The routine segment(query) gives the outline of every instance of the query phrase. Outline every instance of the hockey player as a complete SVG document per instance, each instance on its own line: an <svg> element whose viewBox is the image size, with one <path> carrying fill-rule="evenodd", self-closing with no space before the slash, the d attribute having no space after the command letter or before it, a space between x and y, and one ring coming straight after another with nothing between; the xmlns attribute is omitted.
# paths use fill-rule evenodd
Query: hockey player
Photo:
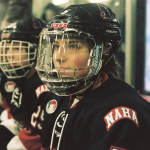
<svg viewBox="0 0 150 150"><path fill-rule="evenodd" d="M71 5L59 14L55 16L49 24L49 27L44 29L41 33L40 42L40 46L38 54L37 69L41 79L54 94L50 93L46 95L47 103L44 114L44 120L42 128L42 146L41 150L150 150L150 110L149 103L140 97L135 90L126 83L119 79L119 65L114 56L120 44L121 39L119 22L115 14L107 6L97 3L88 3L90 4ZM70 98L64 95L71 95Z"/></svg>
<svg viewBox="0 0 150 150"><path fill-rule="evenodd" d="M44 26L45 28L45 23L38 19L34 18L30 18L21 22L12 23L8 27L3 30L1 35L0 56L0 66L3 72L7 77L9 79L17 79L20 81L16 83L10 102L10 113L12 116L11 118L1 122L0 129L0 149L6 150L6 148L10 150L12 149L19 150L31 150L29 149L35 150L41 148L40 136L41 124L43 120L43 115L42 104L44 95L49 91L39 78L35 69L36 58L38 45L39 41L39 34Z"/></svg>
<svg viewBox="0 0 150 150"><path fill-rule="evenodd" d="M0 122L5 120L9 118L10 116L9 110L10 111L9 105L11 100L12 94L13 91L16 85L16 81L17 83L18 79L11 79L7 78L5 74L3 73L1 69L0 70ZM1 34L2 30L1 32L0 30L0 36ZM1 39L1 35L0 37Z"/></svg>

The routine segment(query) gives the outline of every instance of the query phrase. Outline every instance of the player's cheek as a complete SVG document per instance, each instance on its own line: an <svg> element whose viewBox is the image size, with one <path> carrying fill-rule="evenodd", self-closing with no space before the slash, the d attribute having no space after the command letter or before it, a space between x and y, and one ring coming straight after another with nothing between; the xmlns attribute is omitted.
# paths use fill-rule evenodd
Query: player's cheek
<svg viewBox="0 0 150 150"><path fill-rule="evenodd" d="M81 57L75 57L74 59L74 63L73 63L76 68L76 69L84 67L86 67L87 61L86 61Z"/></svg>

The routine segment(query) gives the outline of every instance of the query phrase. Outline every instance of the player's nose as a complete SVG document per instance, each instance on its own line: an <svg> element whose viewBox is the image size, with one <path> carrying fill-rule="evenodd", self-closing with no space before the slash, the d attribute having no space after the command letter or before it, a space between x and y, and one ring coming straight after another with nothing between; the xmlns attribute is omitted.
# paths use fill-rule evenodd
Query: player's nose
<svg viewBox="0 0 150 150"><path fill-rule="evenodd" d="M55 61L60 62L61 62L61 63L66 61L67 59L66 52L65 54L65 49L62 47L60 47L59 50L54 53L54 57Z"/></svg>
<svg viewBox="0 0 150 150"><path fill-rule="evenodd" d="M12 60L15 58L15 54L14 51L9 48L8 48L6 53L7 57L7 59Z"/></svg>

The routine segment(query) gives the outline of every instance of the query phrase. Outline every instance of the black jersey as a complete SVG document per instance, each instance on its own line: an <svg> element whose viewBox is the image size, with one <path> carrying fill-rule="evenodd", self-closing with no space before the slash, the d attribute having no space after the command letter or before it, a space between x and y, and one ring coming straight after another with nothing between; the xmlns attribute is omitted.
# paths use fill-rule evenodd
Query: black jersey
<svg viewBox="0 0 150 150"><path fill-rule="evenodd" d="M38 73L34 73L31 77L27 79L25 78L23 79L21 84L17 84L13 92L10 104L11 104L11 108L10 112L15 120L16 120L30 126L30 122L32 114L37 111L39 105L39 108L41 104L43 99L44 95L48 90L46 87L39 78L37 74ZM43 90L40 88L44 88ZM40 91L38 90L41 89ZM37 117L38 119L38 116Z"/></svg>
<svg viewBox="0 0 150 150"><path fill-rule="evenodd" d="M102 85L84 96L76 105L77 106L70 109L68 108L69 101L69 97L60 97L50 93L46 97L48 101L45 110L44 117L44 121L42 131L42 150L47 150L51 148L53 150L150 150L150 108L149 103L140 97L134 89L124 82L113 78L108 78Z"/></svg>
<svg viewBox="0 0 150 150"><path fill-rule="evenodd" d="M5 73L1 73L0 86L1 97L1 101L0 106L4 108L4 109L10 106L11 96L12 98L12 93L17 83L19 83L19 79L9 79L3 74Z"/></svg>
<svg viewBox="0 0 150 150"><path fill-rule="evenodd" d="M15 123L17 127L18 131L18 133L16 133L18 137L18 138L22 144L16 144L15 150L16 149L22 149L26 148L27 149L31 149L31 147L34 149L40 149L41 145L41 139L40 135L42 127L42 124L44 112L44 105L45 107L44 101L44 97L49 91L46 86L39 78L37 73L34 73L31 77L27 79L25 78L21 78L17 84L16 82L16 85L12 93L12 95L10 103L10 113L15 120ZM6 122L1 125L5 126L5 128L4 128L8 134L2 139L8 141L5 139L9 138L10 139L10 134L12 137L12 132L14 135L15 126L11 128L10 129ZM5 144L2 141L0 144L1 147L3 144L5 148L8 143L6 141ZM13 142L12 141L9 146L11 147L11 143L13 146Z"/></svg>

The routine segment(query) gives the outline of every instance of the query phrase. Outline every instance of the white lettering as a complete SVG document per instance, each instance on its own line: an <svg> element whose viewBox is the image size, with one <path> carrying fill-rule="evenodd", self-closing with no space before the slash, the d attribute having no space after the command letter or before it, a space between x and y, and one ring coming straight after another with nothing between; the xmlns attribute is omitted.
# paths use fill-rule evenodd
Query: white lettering
<svg viewBox="0 0 150 150"><path fill-rule="evenodd" d="M112 112L110 112L105 118L105 119L107 122L107 128L111 128L110 127L114 122L113 115L112 117Z"/></svg>
<svg viewBox="0 0 150 150"><path fill-rule="evenodd" d="M121 108L123 112L123 117L126 117L131 118L130 113L128 108Z"/></svg>
<svg viewBox="0 0 150 150"><path fill-rule="evenodd" d="M37 98L43 93L45 92L49 92L49 90L45 84L44 84L40 86L35 90Z"/></svg>
<svg viewBox="0 0 150 150"><path fill-rule="evenodd" d="M137 116L135 111L132 111L132 117L133 121L135 121L138 126L138 121Z"/></svg>
<svg viewBox="0 0 150 150"><path fill-rule="evenodd" d="M113 30L106 30L106 32L111 33L117 33L117 31Z"/></svg>
<svg viewBox="0 0 150 150"><path fill-rule="evenodd" d="M60 137L61 134L57 131L55 129L55 133L56 137Z"/></svg>
<svg viewBox="0 0 150 150"><path fill-rule="evenodd" d="M57 126L61 128L62 128L62 125L60 125L60 122L57 122Z"/></svg>
<svg viewBox="0 0 150 150"><path fill-rule="evenodd" d="M115 108L115 120L120 119L118 118L122 118L122 116L117 108L116 110Z"/></svg>
<svg viewBox="0 0 150 150"><path fill-rule="evenodd" d="M132 120L137 126L139 126L138 124L138 120L137 116L136 111L133 110L129 108L125 107L118 107L111 110L111 111L104 116L104 120L106 124L106 127L107 131L111 128L113 124L114 124L121 119L125 119L124 118Z"/></svg>

